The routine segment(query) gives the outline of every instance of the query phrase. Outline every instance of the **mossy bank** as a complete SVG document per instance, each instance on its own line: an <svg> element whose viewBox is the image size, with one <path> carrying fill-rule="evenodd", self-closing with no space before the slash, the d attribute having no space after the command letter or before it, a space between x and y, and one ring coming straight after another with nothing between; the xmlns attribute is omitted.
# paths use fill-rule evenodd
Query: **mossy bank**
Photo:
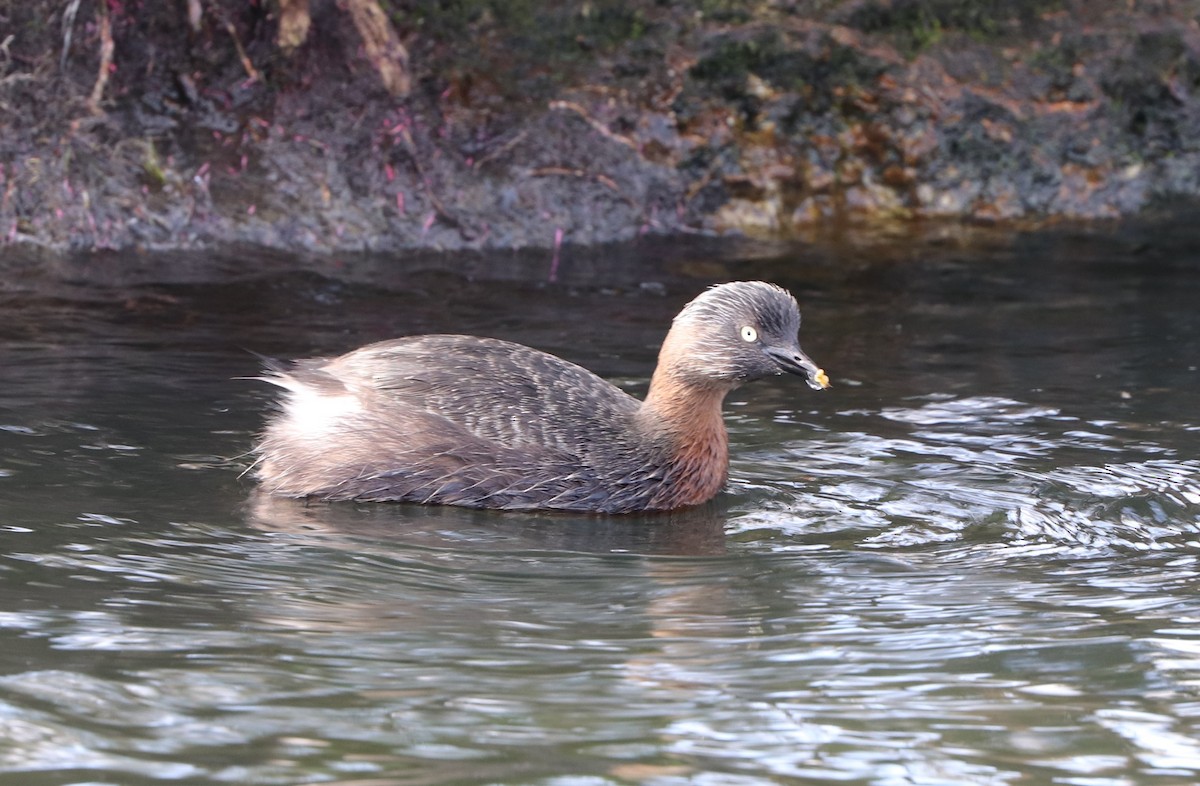
<svg viewBox="0 0 1200 786"><path fill-rule="evenodd" d="M630 240L646 233L737 232L783 235L855 224L937 219L1032 222L1123 217L1159 203L1200 194L1200 2L1093 4L1055 0L953 2L941 0L826 0L822 2L570 2L563 4L469 0L448 4L372 0L395 43L392 50L372 45L346 2L316 0L304 5L305 35L280 33L291 2L220 0L163 4L130 0L0 0L0 242L65 247L191 247L239 241L285 249L521 248ZM390 57L405 82L400 90L380 68Z"/></svg>

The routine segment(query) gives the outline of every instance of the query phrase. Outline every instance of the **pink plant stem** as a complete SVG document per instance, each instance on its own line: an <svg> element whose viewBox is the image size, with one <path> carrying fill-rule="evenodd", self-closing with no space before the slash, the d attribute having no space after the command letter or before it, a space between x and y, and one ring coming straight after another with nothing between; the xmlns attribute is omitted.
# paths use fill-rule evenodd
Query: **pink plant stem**
<svg viewBox="0 0 1200 786"><path fill-rule="evenodd" d="M557 281L557 276L560 259L560 254L563 237L563 229L559 226L555 231L555 235L551 265L549 275L549 281L553 282Z"/></svg>

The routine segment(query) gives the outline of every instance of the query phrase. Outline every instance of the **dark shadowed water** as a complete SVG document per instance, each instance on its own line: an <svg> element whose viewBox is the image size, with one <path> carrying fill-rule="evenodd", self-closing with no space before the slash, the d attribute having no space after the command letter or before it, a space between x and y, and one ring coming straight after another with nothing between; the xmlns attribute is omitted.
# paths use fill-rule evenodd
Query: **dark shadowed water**
<svg viewBox="0 0 1200 786"><path fill-rule="evenodd" d="M1072 784L1082 786L1197 783L1200 770L1200 237L1186 222L1118 232L981 237L873 238L824 246L718 248L665 244L564 254L552 282L549 257L293 259L249 253L41 258L0 250L0 784L554 784ZM671 315L710 282L741 278L770 278L794 290L804 310L803 346L828 372L835 387L817 394L795 379L770 379L736 392L727 410L734 456L730 490L710 506L665 517L617 518L501 514L388 505L311 505L261 498L240 471L270 402L251 351L285 357L332 353L403 333L459 331L510 338L561 354L640 394Z"/></svg>

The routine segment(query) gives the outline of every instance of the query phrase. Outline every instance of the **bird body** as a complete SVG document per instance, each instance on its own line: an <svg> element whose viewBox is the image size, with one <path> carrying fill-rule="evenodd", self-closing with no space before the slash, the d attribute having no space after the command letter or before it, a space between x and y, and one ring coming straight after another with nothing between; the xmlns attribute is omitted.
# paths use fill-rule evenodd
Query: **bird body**
<svg viewBox="0 0 1200 786"><path fill-rule="evenodd" d="M729 449L720 407L726 393L744 381L784 371L805 375L814 389L828 386L826 377L795 344L800 317L794 299L782 289L753 281L718 286L701 295L681 312L664 342L646 401L640 401L575 364L528 347L497 339L452 335L413 336L374 343L336 358L308 359L270 368L263 378L285 390L281 411L269 422L257 447L256 474L266 489L276 494L329 500L402 501L504 509L543 509L611 513L677 509L707 501L725 485Z"/></svg>

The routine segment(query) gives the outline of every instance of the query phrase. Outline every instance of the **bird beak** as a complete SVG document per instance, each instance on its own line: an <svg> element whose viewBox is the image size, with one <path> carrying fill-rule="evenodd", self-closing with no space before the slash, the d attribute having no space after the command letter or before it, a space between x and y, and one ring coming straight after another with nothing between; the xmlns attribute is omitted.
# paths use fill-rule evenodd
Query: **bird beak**
<svg viewBox="0 0 1200 786"><path fill-rule="evenodd" d="M828 377L824 371L820 368L797 346L789 348L765 347L763 351L774 361L781 371L805 377L806 381L810 388L817 390L827 389L830 385Z"/></svg>

